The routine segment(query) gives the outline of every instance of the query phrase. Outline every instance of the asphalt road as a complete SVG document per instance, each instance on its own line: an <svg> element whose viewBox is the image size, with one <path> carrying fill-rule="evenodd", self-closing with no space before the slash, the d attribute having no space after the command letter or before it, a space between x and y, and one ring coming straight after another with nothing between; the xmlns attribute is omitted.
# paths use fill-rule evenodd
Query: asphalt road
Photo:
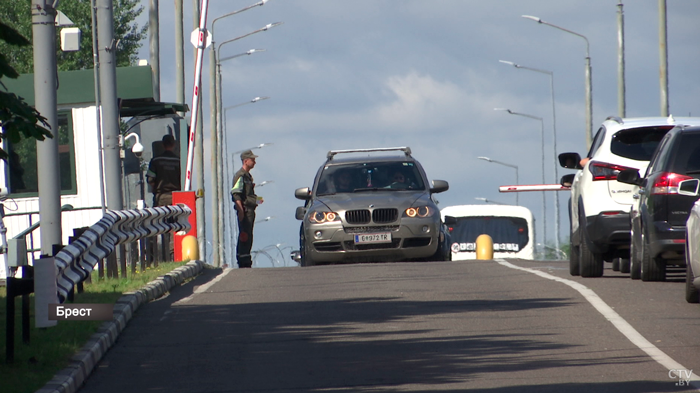
<svg viewBox="0 0 700 393"><path fill-rule="evenodd" d="M482 392L665 392L693 390L669 375L669 367L700 370L699 342L700 306L687 304L683 296L682 272L670 276L670 282L644 283L606 268L605 277L584 279L568 275L568 262L511 260L506 263L492 261L368 264L295 268L211 270L159 300L143 306L79 392L405 392L467 391ZM650 343L645 352L629 339L637 332ZM589 299L600 308L610 306L612 314L602 315Z"/></svg>

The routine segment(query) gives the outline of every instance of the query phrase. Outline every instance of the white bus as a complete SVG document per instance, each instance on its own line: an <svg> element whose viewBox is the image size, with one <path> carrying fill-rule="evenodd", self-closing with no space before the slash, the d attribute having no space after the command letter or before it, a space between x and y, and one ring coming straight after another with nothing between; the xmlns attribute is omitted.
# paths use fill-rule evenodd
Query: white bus
<svg viewBox="0 0 700 393"><path fill-rule="evenodd" d="M479 235L486 234L492 238L494 249L494 258L509 258L534 259L534 245L535 239L534 218L530 210L522 206L502 205L482 205L462 205L445 207L440 211L444 221L446 216L453 216L457 222L447 226L451 237L451 252L452 260L463 260L476 259L476 240Z"/></svg>

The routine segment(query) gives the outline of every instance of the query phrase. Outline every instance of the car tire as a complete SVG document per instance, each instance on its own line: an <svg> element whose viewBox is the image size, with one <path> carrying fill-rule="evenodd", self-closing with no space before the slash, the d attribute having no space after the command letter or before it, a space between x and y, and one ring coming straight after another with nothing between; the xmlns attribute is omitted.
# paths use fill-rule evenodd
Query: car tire
<svg viewBox="0 0 700 393"><path fill-rule="evenodd" d="M585 228L582 228L579 223L582 240L579 246L580 255L579 259L580 265L580 273L581 277L601 277L603 274L604 261L602 255L594 253L589 249L587 235Z"/></svg>
<svg viewBox="0 0 700 393"><path fill-rule="evenodd" d="M300 266L302 267L313 266L314 264L310 257L308 255L307 247L304 234L304 230L302 226L300 233Z"/></svg>
<svg viewBox="0 0 700 393"><path fill-rule="evenodd" d="M619 271L622 273L630 273L631 263L631 259L621 258L619 260Z"/></svg>
<svg viewBox="0 0 700 393"><path fill-rule="evenodd" d="M579 276L580 274L579 247L576 247L571 244L569 254L569 261L570 275L575 276Z"/></svg>
<svg viewBox="0 0 700 393"><path fill-rule="evenodd" d="M688 262L686 271L685 292L685 298L688 303L700 303L700 294L697 289L693 284L694 276L691 265Z"/></svg>
<svg viewBox="0 0 700 393"><path fill-rule="evenodd" d="M642 246L641 255L638 259L636 256L638 252L635 250L634 241L631 242L630 257L630 279L637 280L641 278L641 261L644 257L644 251ZM641 243L644 244L644 236L642 235Z"/></svg>
<svg viewBox="0 0 700 393"><path fill-rule="evenodd" d="M643 252L641 264L641 272L640 276L643 281L665 281L666 269L664 261L660 258L651 257L648 244L645 239L643 246Z"/></svg>
<svg viewBox="0 0 700 393"><path fill-rule="evenodd" d="M612 262L612 270L615 271L620 271L620 258L614 258Z"/></svg>

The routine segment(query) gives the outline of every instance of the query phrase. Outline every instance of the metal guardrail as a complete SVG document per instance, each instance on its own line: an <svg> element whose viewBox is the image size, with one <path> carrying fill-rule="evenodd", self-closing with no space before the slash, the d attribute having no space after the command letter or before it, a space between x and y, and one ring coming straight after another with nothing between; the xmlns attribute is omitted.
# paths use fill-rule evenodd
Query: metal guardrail
<svg viewBox="0 0 700 393"><path fill-rule="evenodd" d="M183 204L133 210L107 211L102 219L88 229L79 237L55 255L55 263L58 270L57 277L57 286L60 303L63 303L74 286L88 277L100 260L106 258L118 245L132 242L144 238L172 232L189 231L190 227L188 219L192 212L190 208Z"/></svg>

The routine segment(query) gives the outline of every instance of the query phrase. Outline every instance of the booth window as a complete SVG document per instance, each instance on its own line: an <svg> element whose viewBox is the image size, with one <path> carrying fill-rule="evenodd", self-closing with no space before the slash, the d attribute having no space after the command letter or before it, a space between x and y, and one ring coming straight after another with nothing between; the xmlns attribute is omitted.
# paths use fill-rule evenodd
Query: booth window
<svg viewBox="0 0 700 393"><path fill-rule="evenodd" d="M38 184L36 139L23 139L17 144L8 143L7 177L10 193L17 198L38 196ZM70 111L60 111L58 115L58 132L51 131L58 142L59 164L61 195L77 194L75 168L75 154L72 116Z"/></svg>

